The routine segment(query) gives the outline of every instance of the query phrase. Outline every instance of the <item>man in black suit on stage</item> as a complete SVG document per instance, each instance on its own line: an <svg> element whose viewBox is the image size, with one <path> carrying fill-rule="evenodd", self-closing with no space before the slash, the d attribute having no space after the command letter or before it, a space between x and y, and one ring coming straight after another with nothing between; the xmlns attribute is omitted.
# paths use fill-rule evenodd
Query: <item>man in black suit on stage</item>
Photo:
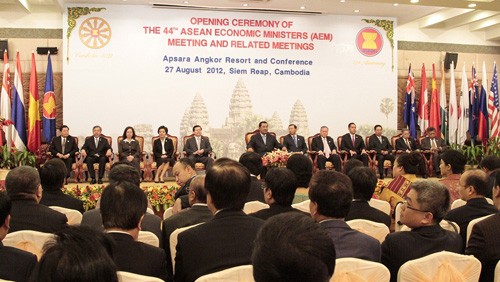
<svg viewBox="0 0 500 282"><path fill-rule="evenodd" d="M79 151L76 141L75 137L69 136L69 127L63 124L60 129L61 135L53 138L50 145L49 150L52 156L61 159L65 164L67 169L67 173L66 178L69 178L70 174L72 170L72 165L75 161L75 154Z"/></svg>
<svg viewBox="0 0 500 282"><path fill-rule="evenodd" d="M387 137L382 135L382 125L375 125L374 129L375 133L369 137L369 141L367 150L371 151L372 150L376 152L376 158L378 163L378 167L380 179L384 179L384 161L388 160L394 163L395 156L392 153L393 149L391 144Z"/></svg>
<svg viewBox="0 0 500 282"><path fill-rule="evenodd" d="M355 158L362 161L365 166L368 166L368 155L367 155L365 143L362 136L356 134L356 124L352 122L348 124L349 133L342 136L341 143L339 147L343 150L347 152L348 159Z"/></svg>
<svg viewBox="0 0 500 282"><path fill-rule="evenodd" d="M328 134L328 127L323 125L320 129L320 135L312 139L311 150L317 152L317 156L318 160L317 159L318 168L321 170L325 169L326 161L331 161L334 166L336 171L341 171L341 161L339 156L337 153L337 148L335 145L334 141Z"/></svg>
<svg viewBox="0 0 500 282"><path fill-rule="evenodd" d="M254 134L247 145L247 150L255 152L262 156L267 152L271 152L275 149L280 149L283 147L276 139L276 137L268 133L268 123L265 121L261 121L259 124L259 133Z"/></svg>
<svg viewBox="0 0 500 282"><path fill-rule="evenodd" d="M112 150L106 138L102 137L101 134L102 130L100 126L93 126L93 136L87 137L81 151L82 157L85 159L91 179L90 184L95 184L96 182L95 172L93 168L93 163L99 163L98 175L98 179L97 184L102 184L103 183L102 179L104 175L105 169L105 165L109 158L112 154Z"/></svg>
<svg viewBox="0 0 500 282"><path fill-rule="evenodd" d="M402 129L402 136L396 140L396 144L395 146L397 151L400 151L409 153L411 152L419 149L418 145L414 139L410 137L410 133L409 129Z"/></svg>
<svg viewBox="0 0 500 282"><path fill-rule="evenodd" d="M285 149L289 152L301 152L302 154L306 154L308 149L307 148L306 139L305 141L304 137L296 134L297 130L297 126L295 124L291 124L288 126L289 134L285 136L284 135L283 145L283 149Z"/></svg>
<svg viewBox="0 0 500 282"><path fill-rule="evenodd" d="M444 140L436 135L436 129L433 127L429 127L427 130L427 137L424 138L421 143L421 149L423 150L430 151L430 154L424 154L427 155L432 155L433 165L433 169L437 177L441 179L441 175L439 167L440 163L440 159L439 154L445 149L446 145ZM426 156L427 158L431 156Z"/></svg>
<svg viewBox="0 0 500 282"><path fill-rule="evenodd" d="M205 165L205 170L209 170L212 165L213 159L209 156L212 151L211 145L208 137L202 136L202 127L199 125L195 125L193 128L193 134L195 135L187 140L185 145L184 150L187 154L187 157L195 163L200 162Z"/></svg>

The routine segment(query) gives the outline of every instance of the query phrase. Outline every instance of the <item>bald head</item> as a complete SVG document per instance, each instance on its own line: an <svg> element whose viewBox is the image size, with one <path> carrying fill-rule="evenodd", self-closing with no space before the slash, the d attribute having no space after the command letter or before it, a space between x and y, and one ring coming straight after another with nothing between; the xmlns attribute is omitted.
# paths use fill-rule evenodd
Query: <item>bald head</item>
<svg viewBox="0 0 500 282"><path fill-rule="evenodd" d="M484 197L488 193L489 185L489 180L487 174L483 171L479 169L472 170L468 170L463 173L459 181L459 192L462 199L467 201L469 199L479 197Z"/></svg>
<svg viewBox="0 0 500 282"><path fill-rule="evenodd" d="M189 202L190 206L191 206L196 203L206 203L207 201L207 193L205 189L205 175L199 175L195 177L194 177L190 184L189 189Z"/></svg>

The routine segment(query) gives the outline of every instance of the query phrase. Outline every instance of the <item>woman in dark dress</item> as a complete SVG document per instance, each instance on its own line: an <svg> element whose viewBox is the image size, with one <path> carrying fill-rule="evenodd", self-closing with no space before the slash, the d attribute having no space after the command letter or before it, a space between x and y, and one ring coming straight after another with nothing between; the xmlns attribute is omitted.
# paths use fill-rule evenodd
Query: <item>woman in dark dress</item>
<svg viewBox="0 0 500 282"><path fill-rule="evenodd" d="M160 126L158 129L159 138L154 141L153 148L154 161L156 162L157 172L154 178L155 183L161 182L162 184L164 181L163 177L171 165L173 165L173 160L174 162L173 156L174 150L173 143L171 139L167 137L168 128L164 126Z"/></svg>
<svg viewBox="0 0 500 282"><path fill-rule="evenodd" d="M119 157L119 161L130 162L134 167L140 171L140 162L141 152L139 142L135 139L136 137L135 131L133 127L129 126L125 128L122 137L124 138L118 143Z"/></svg>

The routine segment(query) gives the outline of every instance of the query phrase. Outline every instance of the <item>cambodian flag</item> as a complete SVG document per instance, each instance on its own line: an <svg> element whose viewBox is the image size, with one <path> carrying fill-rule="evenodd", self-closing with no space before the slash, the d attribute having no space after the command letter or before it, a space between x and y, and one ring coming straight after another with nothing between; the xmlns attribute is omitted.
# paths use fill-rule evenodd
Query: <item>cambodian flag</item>
<svg viewBox="0 0 500 282"><path fill-rule="evenodd" d="M43 110L43 120L42 124L43 128L43 135L46 142L50 142L56 134L56 104L54 92L53 73L50 55L50 52L48 55L48 61L46 75L45 87L44 91L43 104L42 106Z"/></svg>
<svg viewBox="0 0 500 282"><path fill-rule="evenodd" d="M25 108L24 101L24 95L22 83L22 75L19 52L17 52L16 57L16 65L14 78L14 82L12 94L12 120L14 124L13 133L13 146L19 150L25 151L26 149L27 138L26 133Z"/></svg>

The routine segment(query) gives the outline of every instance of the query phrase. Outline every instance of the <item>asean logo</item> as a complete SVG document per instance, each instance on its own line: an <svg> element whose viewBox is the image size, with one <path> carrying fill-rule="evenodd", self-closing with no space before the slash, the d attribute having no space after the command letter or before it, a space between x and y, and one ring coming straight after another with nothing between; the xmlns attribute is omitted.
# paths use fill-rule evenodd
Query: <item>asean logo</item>
<svg viewBox="0 0 500 282"><path fill-rule="evenodd" d="M82 43L89 48L96 49L102 48L108 44L111 38L112 33L110 25L103 19L99 17L91 17L82 22L79 29L79 36Z"/></svg>
<svg viewBox="0 0 500 282"><path fill-rule="evenodd" d="M379 54L382 49L383 45L383 40L382 36L379 31L372 27L368 27L359 31L356 37L356 45L359 52L365 56L371 57Z"/></svg>
<svg viewBox="0 0 500 282"><path fill-rule="evenodd" d="M47 119L55 119L56 115L56 109L55 96L53 91L49 91L44 95L43 100L43 117Z"/></svg>

